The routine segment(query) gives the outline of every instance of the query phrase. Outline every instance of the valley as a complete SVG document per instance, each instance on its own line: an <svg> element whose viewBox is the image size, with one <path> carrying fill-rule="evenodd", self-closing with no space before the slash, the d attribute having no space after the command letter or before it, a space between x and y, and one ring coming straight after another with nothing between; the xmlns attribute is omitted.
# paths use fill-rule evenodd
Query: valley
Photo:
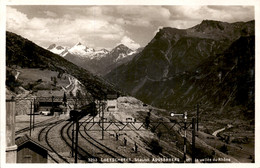
<svg viewBox="0 0 260 168"><path fill-rule="evenodd" d="M70 48L51 44L47 50L24 38L11 32L6 32L6 98L12 103L11 97L15 97L16 134L20 136L31 134L29 138L46 148L49 154L47 163L174 163L255 163L255 91L255 38L254 21L230 23L210 20L204 20L199 24L187 29L181 29L166 27L160 29L149 43L143 48L133 50L121 43L110 51L105 49L97 50L79 43ZM32 114L36 121L44 124L36 124L36 129L29 127ZM72 155L72 149L78 149L78 156ZM78 134L78 139L72 140L75 135L71 132ZM79 124L79 129L74 128ZM73 146L76 142L78 147Z"/></svg>

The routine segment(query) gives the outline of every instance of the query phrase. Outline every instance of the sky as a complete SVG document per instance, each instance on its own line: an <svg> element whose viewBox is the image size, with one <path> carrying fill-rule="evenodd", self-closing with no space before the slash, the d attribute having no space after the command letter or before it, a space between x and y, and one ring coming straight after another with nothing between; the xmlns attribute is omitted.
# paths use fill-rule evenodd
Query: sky
<svg viewBox="0 0 260 168"><path fill-rule="evenodd" d="M145 47L153 38L160 28L165 27L172 27L182 29L189 28L198 24L203 20L215 20L227 22L249 21L254 19L254 6L226 6L222 5L200 6L175 6L171 5L165 6L153 5L149 6L131 5L116 6L108 5L102 6L98 5L94 6L87 5L83 6L73 6L67 5L63 6L59 5L54 6L46 5L9 5L6 9L6 30L20 35L28 39L45 48L54 43L63 46L71 47L80 42L85 45L97 49L105 48L109 50L122 43L132 49L136 49L140 47Z"/></svg>

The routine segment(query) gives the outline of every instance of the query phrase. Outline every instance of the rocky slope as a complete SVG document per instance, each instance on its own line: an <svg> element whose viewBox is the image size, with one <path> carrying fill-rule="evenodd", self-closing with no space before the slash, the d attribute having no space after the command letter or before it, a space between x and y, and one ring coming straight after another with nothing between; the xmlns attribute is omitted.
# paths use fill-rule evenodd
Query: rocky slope
<svg viewBox="0 0 260 168"><path fill-rule="evenodd" d="M213 106L218 106L221 110L228 105L244 105L253 101L250 101L254 95L254 36L254 21L246 22L228 23L216 21L205 20L200 24L188 29L162 28L147 46L129 62L120 66L105 76L105 78L127 92L141 100L161 108L165 108L170 109L178 107L184 107L188 108L199 102ZM241 66L244 64L248 66Z"/></svg>

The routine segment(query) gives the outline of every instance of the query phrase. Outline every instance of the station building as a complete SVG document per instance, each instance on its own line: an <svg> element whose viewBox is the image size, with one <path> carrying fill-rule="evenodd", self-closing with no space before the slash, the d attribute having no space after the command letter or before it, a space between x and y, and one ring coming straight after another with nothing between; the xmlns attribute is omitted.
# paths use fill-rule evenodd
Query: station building
<svg viewBox="0 0 260 168"><path fill-rule="evenodd" d="M118 100L117 102L118 95L116 94L108 94L107 97L107 111L113 111L111 112L115 111L114 112L118 111Z"/></svg>

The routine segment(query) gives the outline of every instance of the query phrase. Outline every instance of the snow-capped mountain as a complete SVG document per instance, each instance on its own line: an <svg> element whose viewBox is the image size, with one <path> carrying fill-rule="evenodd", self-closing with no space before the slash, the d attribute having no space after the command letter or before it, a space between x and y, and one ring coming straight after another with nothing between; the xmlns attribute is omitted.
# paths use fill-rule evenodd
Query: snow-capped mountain
<svg viewBox="0 0 260 168"><path fill-rule="evenodd" d="M136 51L133 51L127 54L121 53L119 55L115 60L115 62L118 62L120 60L132 55L136 53Z"/></svg>
<svg viewBox="0 0 260 168"><path fill-rule="evenodd" d="M67 47L59 46L55 45L57 44L53 44L51 45L46 49L48 50L63 57L68 53Z"/></svg>
<svg viewBox="0 0 260 168"><path fill-rule="evenodd" d="M141 51L135 51L129 48L123 44L120 44L110 51L106 49L94 50L96 49L92 48L86 46L79 42L77 44L70 48L62 47L63 46L58 46L55 44L50 45L47 49L52 52L61 56L77 65L82 67L94 73L99 74L104 74L111 71L114 68L118 66L131 60L136 54L140 52Z"/></svg>
<svg viewBox="0 0 260 168"><path fill-rule="evenodd" d="M80 43L78 43L68 50L70 54L71 54L83 57L87 57L91 56L90 57L95 53L95 49L87 47L88 46L85 46L79 42Z"/></svg>
<svg viewBox="0 0 260 168"><path fill-rule="evenodd" d="M107 53L108 55L109 51L105 49L100 49L102 50L98 50L93 53L91 58L93 59L100 60L102 58L106 56Z"/></svg>
<svg viewBox="0 0 260 168"><path fill-rule="evenodd" d="M129 56L135 53L136 52L132 50L123 44L120 44L117 46L109 52L110 57L109 55L110 60L112 57L113 62L116 62L127 57L128 56Z"/></svg>
<svg viewBox="0 0 260 168"><path fill-rule="evenodd" d="M78 42L77 44L70 48L59 46L58 46L55 44L50 45L47 49L52 52L61 56L64 57L68 55L75 55L73 56L89 59L100 59L104 56L110 52L106 49L96 50L93 48L88 47L83 45L82 43Z"/></svg>

